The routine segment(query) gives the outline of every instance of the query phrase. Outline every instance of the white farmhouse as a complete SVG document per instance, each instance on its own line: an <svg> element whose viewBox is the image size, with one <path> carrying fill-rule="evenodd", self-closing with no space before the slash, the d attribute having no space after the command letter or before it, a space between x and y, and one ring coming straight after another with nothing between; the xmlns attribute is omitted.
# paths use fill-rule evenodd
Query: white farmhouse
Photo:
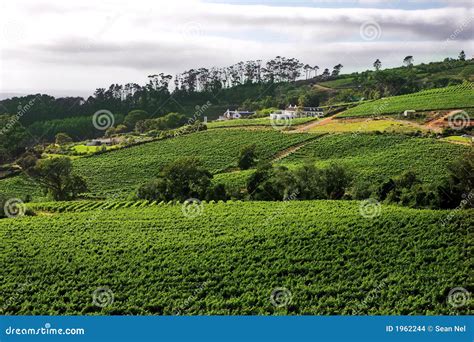
<svg viewBox="0 0 474 342"><path fill-rule="evenodd" d="M240 119L243 117L251 115L255 113L256 112L248 111L243 111L231 110L227 109L227 110L223 115L219 116L218 120L222 121L225 120Z"/></svg>
<svg viewBox="0 0 474 342"><path fill-rule="evenodd" d="M283 119L288 119L308 117L320 117L324 116L324 112L322 108L318 107L299 107L295 105L291 105L284 110L278 111L270 114L270 119L274 120Z"/></svg>

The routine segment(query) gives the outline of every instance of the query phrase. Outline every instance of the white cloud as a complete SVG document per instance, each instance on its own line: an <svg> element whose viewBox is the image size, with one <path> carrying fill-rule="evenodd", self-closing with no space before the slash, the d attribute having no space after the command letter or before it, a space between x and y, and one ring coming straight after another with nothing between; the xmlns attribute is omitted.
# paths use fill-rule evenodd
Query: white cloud
<svg viewBox="0 0 474 342"><path fill-rule="evenodd" d="M143 82L150 73L163 72L174 73L194 67L232 64L241 60L273 57L277 55L300 58L304 62L330 68L341 61L347 70L362 69L370 66L373 58L380 58L386 66L399 64L404 55L411 54L419 61L428 61L454 55L463 48L469 56L473 53L473 10L449 4L443 8L416 10L361 8L346 8L282 7L255 5L236 5L205 3L194 0L168 2L164 1L138 0L134 1L117 0L113 2L84 0L77 4L56 0L21 0L4 4L0 8L0 61L0 91L40 91L64 89L75 89L91 93L94 88L118 82ZM379 29L373 41L361 35L361 24L374 22ZM456 38L444 43L456 31Z"/></svg>

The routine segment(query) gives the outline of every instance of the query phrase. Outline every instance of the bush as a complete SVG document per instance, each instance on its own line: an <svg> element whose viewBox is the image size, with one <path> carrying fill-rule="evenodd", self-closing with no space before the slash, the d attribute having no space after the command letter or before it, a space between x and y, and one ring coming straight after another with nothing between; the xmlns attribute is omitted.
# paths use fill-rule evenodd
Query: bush
<svg viewBox="0 0 474 342"><path fill-rule="evenodd" d="M253 144L252 145L248 145L243 147L240 152L239 154L238 161L238 167L242 170L246 170L255 165L257 161L257 156L255 150L256 150L256 146L257 145Z"/></svg>
<svg viewBox="0 0 474 342"><path fill-rule="evenodd" d="M206 169L202 167L201 163L198 159L190 157L186 157L177 160L163 168L158 178L140 186L137 192L137 197L142 199L153 200L175 200L184 201L190 198L195 198L202 199L206 197L211 183L212 174Z"/></svg>

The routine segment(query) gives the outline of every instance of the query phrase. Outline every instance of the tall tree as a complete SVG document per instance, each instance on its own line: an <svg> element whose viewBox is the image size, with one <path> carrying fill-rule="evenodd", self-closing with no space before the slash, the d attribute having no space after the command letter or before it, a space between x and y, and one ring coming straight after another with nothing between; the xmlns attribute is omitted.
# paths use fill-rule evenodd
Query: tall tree
<svg viewBox="0 0 474 342"><path fill-rule="evenodd" d="M459 54L459 60L464 61L465 61L466 56L464 51L461 51Z"/></svg>
<svg viewBox="0 0 474 342"><path fill-rule="evenodd" d="M313 66L312 70L316 71L315 72L315 78L317 75L317 71L319 70L319 66L315 65L316 66Z"/></svg>
<svg viewBox="0 0 474 342"><path fill-rule="evenodd" d="M413 56L406 56L403 61L403 62L407 67L411 67L413 64L414 59Z"/></svg>
<svg viewBox="0 0 474 342"><path fill-rule="evenodd" d="M380 70L382 64L380 60L379 59L375 59L377 60L373 63L373 65L376 71Z"/></svg>

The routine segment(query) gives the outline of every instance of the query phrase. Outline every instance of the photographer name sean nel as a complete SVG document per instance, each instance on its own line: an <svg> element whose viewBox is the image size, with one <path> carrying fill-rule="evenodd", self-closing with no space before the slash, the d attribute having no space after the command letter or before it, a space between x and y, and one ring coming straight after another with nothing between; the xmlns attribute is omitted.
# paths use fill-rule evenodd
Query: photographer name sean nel
<svg viewBox="0 0 474 342"><path fill-rule="evenodd" d="M407 333L431 332L442 333L464 333L468 331L466 325L443 326L435 325L437 326L414 325L399 325L393 326L388 324L385 329L386 332Z"/></svg>

